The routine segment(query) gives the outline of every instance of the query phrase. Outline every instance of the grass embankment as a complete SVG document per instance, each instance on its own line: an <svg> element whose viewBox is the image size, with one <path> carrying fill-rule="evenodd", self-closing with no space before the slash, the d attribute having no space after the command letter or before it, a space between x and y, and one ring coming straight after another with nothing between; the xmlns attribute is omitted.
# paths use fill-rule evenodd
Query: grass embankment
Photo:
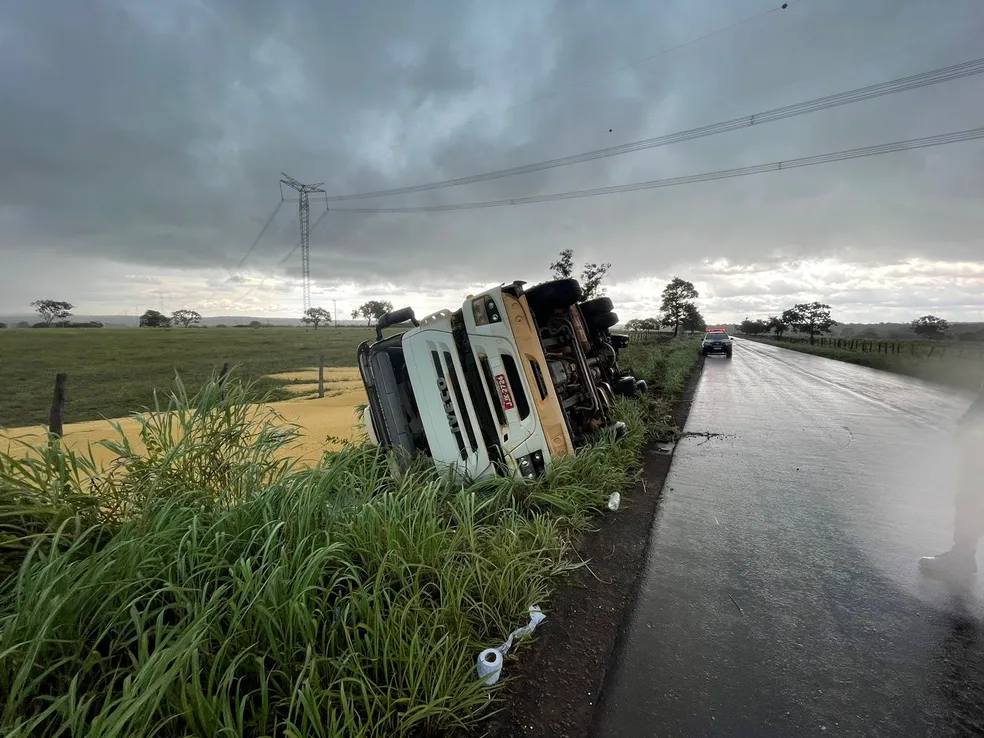
<svg viewBox="0 0 984 738"><path fill-rule="evenodd" d="M959 358L956 350L940 358L927 356L924 352L913 357L909 352L889 353L866 352L841 348L746 337L742 340L751 340L791 350L930 381L949 386L977 391L984 381L984 362L976 351L969 352L966 358Z"/></svg>
<svg viewBox="0 0 984 738"><path fill-rule="evenodd" d="M65 419L66 423L124 416L152 405L154 389L166 391L173 385L176 372L189 387L198 389L226 362L238 367L239 375L252 381L254 390L278 401L291 397L284 383L267 375L316 366L322 353L328 366L354 367L358 344L373 334L366 328L312 329L292 328L96 329L0 330L0 427L28 426L47 422L56 372L68 374L68 406Z"/></svg>
<svg viewBox="0 0 984 738"><path fill-rule="evenodd" d="M56 446L36 460L0 456L0 705L0 729L6 736L388 736L442 733L474 724L493 709L487 688L475 676L475 661L482 648L499 645L572 571L575 542L614 490L623 491L638 473L638 454L650 431L647 416L661 420L669 395L650 403L621 400L618 411L630 430L622 441L606 439L551 467L545 479L530 484L498 479L457 488L425 466L398 480L389 475L384 456L371 447L353 444L306 469L277 458L276 450L290 438L283 428L258 421L249 409L250 388L231 382L226 391L210 383L194 398L176 397L172 414L143 418L140 454L122 438L113 450L122 460L119 468L87 485L79 457ZM652 386L678 391L699 354L693 341L633 350L636 369Z"/></svg>

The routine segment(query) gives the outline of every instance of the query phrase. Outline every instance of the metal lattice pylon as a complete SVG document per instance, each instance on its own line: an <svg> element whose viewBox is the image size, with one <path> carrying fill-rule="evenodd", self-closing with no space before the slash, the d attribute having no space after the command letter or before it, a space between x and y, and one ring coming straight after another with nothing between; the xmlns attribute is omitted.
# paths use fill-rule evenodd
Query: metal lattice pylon
<svg viewBox="0 0 984 738"><path fill-rule="evenodd" d="M305 312L311 307L310 300L310 267L309 234L310 229L309 218L309 193L316 193L326 194L322 187L324 183L304 184L282 172L281 185L286 185L297 191L299 196L299 217L301 241L302 284L303 308Z"/></svg>

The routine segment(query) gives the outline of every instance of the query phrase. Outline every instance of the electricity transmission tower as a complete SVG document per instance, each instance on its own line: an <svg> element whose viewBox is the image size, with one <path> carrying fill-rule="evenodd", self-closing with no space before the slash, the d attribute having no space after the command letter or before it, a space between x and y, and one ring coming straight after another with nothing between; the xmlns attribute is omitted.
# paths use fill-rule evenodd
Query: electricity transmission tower
<svg viewBox="0 0 984 738"><path fill-rule="evenodd" d="M285 185L297 191L299 196L299 214L301 241L302 282L303 306L305 313L310 307L310 274L309 233L310 229L309 218L309 193L315 193L326 194L322 187L324 183L304 184L282 172L283 179L280 180L281 188Z"/></svg>

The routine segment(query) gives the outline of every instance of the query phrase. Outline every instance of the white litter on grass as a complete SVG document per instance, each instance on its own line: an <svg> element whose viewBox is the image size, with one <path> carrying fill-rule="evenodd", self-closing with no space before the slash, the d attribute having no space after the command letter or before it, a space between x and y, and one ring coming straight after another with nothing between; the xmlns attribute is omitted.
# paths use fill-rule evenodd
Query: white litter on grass
<svg viewBox="0 0 984 738"><path fill-rule="evenodd" d="M477 671L479 679L483 680L486 685L490 686L494 684L498 681L501 671L503 658L501 653L498 649L492 648L483 650L478 658L477 667Z"/></svg>
<svg viewBox="0 0 984 738"><path fill-rule="evenodd" d="M612 511L617 511L619 507L620 503L620 494L618 491L614 491L610 497L607 504L608 508Z"/></svg>
<svg viewBox="0 0 984 738"><path fill-rule="evenodd" d="M503 659L512 646L514 640L533 632L537 625L547 617L541 612L539 606L531 606L529 610L530 618L529 623L513 631L504 643L497 648L489 648L482 651L477 659L477 671L479 679L484 681L486 685L492 685L497 682L501 674Z"/></svg>

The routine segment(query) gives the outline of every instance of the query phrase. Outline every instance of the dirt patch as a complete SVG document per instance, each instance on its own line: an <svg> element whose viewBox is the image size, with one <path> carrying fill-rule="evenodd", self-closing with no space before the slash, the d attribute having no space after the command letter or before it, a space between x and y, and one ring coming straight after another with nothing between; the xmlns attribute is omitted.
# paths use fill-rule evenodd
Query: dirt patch
<svg viewBox="0 0 984 738"><path fill-rule="evenodd" d="M598 697L619 642L623 625L635 596L637 581L648 551L651 526L673 458L653 442L642 449L643 481L623 495L619 511L599 518L596 529L582 539L577 553L590 564L574 574L572 583L555 594L545 606L547 617L538 628L532 646L507 657L502 674L512 681L501 693L503 709L466 736L497 738L528 735L567 738L589 736ZM673 420L681 429L685 424L704 361L702 356L673 410Z"/></svg>

